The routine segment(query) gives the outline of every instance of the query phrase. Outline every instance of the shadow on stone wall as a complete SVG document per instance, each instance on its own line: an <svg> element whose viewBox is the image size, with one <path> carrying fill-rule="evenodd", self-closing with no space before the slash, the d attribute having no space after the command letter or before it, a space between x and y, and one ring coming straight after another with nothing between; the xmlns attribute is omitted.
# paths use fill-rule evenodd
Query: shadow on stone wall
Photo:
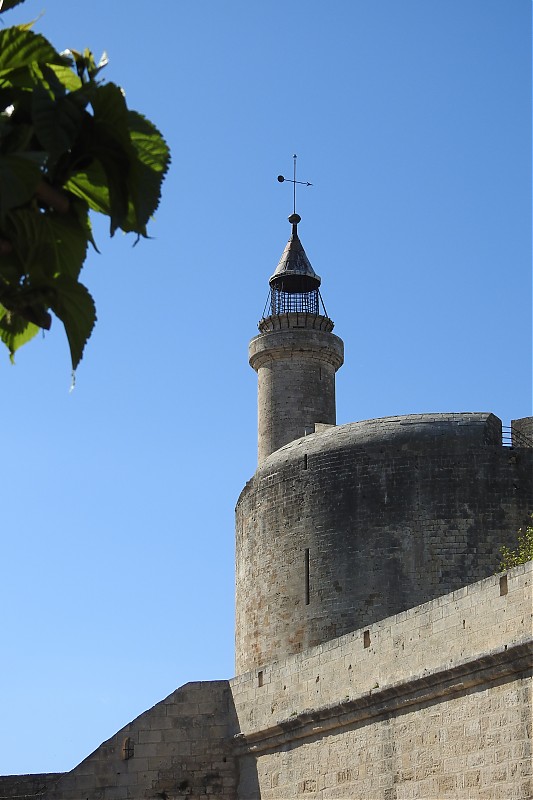
<svg viewBox="0 0 533 800"><path fill-rule="evenodd" d="M42 800L81 800L176 800L181 797L196 800L212 797L218 800L235 800L240 796L253 800L261 797L256 773L248 764L245 772L246 794L238 795L239 770L234 751L234 738L239 728L229 681L212 681L187 684L125 726L68 773L32 776L15 776L0 783L0 798L38 797Z"/></svg>

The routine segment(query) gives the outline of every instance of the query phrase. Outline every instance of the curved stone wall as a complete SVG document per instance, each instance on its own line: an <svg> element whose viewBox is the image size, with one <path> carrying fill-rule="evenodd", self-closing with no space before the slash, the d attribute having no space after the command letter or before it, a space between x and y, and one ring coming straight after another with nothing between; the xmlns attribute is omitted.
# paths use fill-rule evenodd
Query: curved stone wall
<svg viewBox="0 0 533 800"><path fill-rule="evenodd" d="M343 344L341 339L329 331L333 324L327 317L293 313L269 318L261 321L262 332L249 343L249 363L258 374L258 462L262 463L264 459L284 445L300 437L316 423L335 424L336 419L335 394L335 372L343 364Z"/></svg>
<svg viewBox="0 0 533 800"><path fill-rule="evenodd" d="M236 668L238 674L360 628L492 574L498 567L500 545L516 543L516 530L525 523L533 505L533 449L501 447L501 422L492 414L439 414L389 418L344 425L296 440L267 457L240 495L236 511Z"/></svg>

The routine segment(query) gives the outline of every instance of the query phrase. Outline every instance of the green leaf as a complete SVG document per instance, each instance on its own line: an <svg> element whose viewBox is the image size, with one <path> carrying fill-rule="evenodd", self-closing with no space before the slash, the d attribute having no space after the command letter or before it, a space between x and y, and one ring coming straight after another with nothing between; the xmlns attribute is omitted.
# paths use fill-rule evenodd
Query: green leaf
<svg viewBox="0 0 533 800"><path fill-rule="evenodd" d="M38 326L30 322L0 305L0 339L9 349L11 362L14 363L14 354L21 346L29 341L36 335L39 330Z"/></svg>
<svg viewBox="0 0 533 800"><path fill-rule="evenodd" d="M2 13L13 8L26 0L0 0L0 13Z"/></svg>
<svg viewBox="0 0 533 800"><path fill-rule="evenodd" d="M161 184L170 162L169 148L157 128L139 113L127 110L121 89L113 84L96 87L89 97L94 110L94 124L87 146L87 152L94 158L90 165L71 174L64 187L86 200L91 208L111 217L111 236L118 227L127 232L133 231L146 237L146 224L159 205Z"/></svg>
<svg viewBox="0 0 533 800"><path fill-rule="evenodd" d="M0 116L0 152L4 154L15 153L25 151L23 157L26 158L34 133L33 126L22 122L14 124L9 117L4 116ZM41 154L42 158L41 163L44 163L45 154Z"/></svg>
<svg viewBox="0 0 533 800"><path fill-rule="evenodd" d="M86 201L92 209L110 216L110 232L112 236L118 227L127 231L136 229L127 225L129 201L127 175L130 169L131 162L117 143L101 132L99 138L94 140L92 147L92 154L94 159L90 165L82 170L75 171L65 183L66 189Z"/></svg>
<svg viewBox="0 0 533 800"><path fill-rule="evenodd" d="M75 91L81 88L83 84L79 77L70 66L57 64L49 64L49 69L55 73L58 79L68 91ZM63 57L67 57L68 51L59 54Z"/></svg>
<svg viewBox="0 0 533 800"><path fill-rule="evenodd" d="M75 370L82 358L84 347L90 336L96 320L96 312L94 302L88 290L81 284L67 278L59 278L54 282L55 294L50 306L58 318L63 322L69 343L73 371Z"/></svg>
<svg viewBox="0 0 533 800"><path fill-rule="evenodd" d="M50 289L45 285L35 289L33 288L22 287L19 291L3 291L0 295L0 300L3 306L13 314L17 315L26 321L46 330L50 329L51 323L51 315L48 313Z"/></svg>
<svg viewBox="0 0 533 800"><path fill-rule="evenodd" d="M77 281L90 241L96 249L89 220L89 208L109 216L111 236L118 227L146 236L146 224L159 204L161 182L170 162L169 149L159 131L141 115L128 110L122 90L114 84L100 84L94 79L107 62L105 54L97 65L90 50L58 54L45 38L32 32L28 24L0 31L0 273L0 338L12 352L35 334L37 327L48 328L51 322L50 311L63 321L69 342L73 368L77 368L96 319L94 303L87 289ZM0 0L0 11L18 4L16 0Z"/></svg>
<svg viewBox="0 0 533 800"><path fill-rule="evenodd" d="M99 160L105 173L109 192L110 232L112 236L118 227L126 229L129 202L128 179L132 159L136 155L131 140L128 123L128 111L122 90L113 83L103 85L99 85L91 98L91 103L94 113L94 137L91 151L95 158Z"/></svg>
<svg viewBox="0 0 533 800"><path fill-rule="evenodd" d="M90 231L86 204L79 200L72 202L69 212L64 215L51 214L39 216L46 217L45 225L46 229L46 242L52 244L55 263L55 275L64 275L76 280L85 261ZM84 216L81 207L86 211Z"/></svg>
<svg viewBox="0 0 533 800"><path fill-rule="evenodd" d="M80 198L71 198L71 208L72 212L76 217L81 228L83 229L86 240L86 242L90 243L96 252L100 253L93 236L92 228L88 205L86 201Z"/></svg>
<svg viewBox="0 0 533 800"><path fill-rule="evenodd" d="M71 150L79 133L83 119L86 100L76 92L59 97L51 97L44 87L37 85L32 94L32 113L35 129L35 133L41 145L49 154L49 170L53 169L55 164L61 155Z"/></svg>
<svg viewBox="0 0 533 800"><path fill-rule="evenodd" d="M97 75L108 63L108 58L105 52L101 56L100 60L97 65L91 52L87 47L82 54L78 51L71 49L63 52L72 57L77 74L82 82L93 82Z"/></svg>
<svg viewBox="0 0 533 800"><path fill-rule="evenodd" d="M10 154L8 155L0 155L0 224L9 210L27 203L34 195L36 188L42 177L40 167L32 158L21 155Z"/></svg>
<svg viewBox="0 0 533 800"><path fill-rule="evenodd" d="M59 79L54 71L46 64L32 64L31 69L33 72L36 80L36 84L33 93L37 90L42 92L44 90L51 99L64 97L66 93L66 89L64 85Z"/></svg>
<svg viewBox="0 0 533 800"><path fill-rule="evenodd" d="M91 209L107 215L110 215L110 205L109 192L107 184L106 175L100 163L94 160L86 169L76 171L65 184L65 189L86 201Z"/></svg>
<svg viewBox="0 0 533 800"><path fill-rule="evenodd" d="M133 163L130 178L130 193L135 210L137 230L145 226L159 205L162 181L168 169L170 162L170 152L167 144L156 126L136 111L129 111L128 118L131 140L136 152L137 158Z"/></svg>
<svg viewBox="0 0 533 800"><path fill-rule="evenodd" d="M162 180L168 169L170 159L169 148L157 128L139 113L128 111L121 90L113 84L99 86L90 100L95 113L95 122L91 138L90 151L94 159L93 163L86 169L74 172L65 187L86 200L92 208L111 217L111 236L119 226L125 232L133 231L146 237L146 225L158 206Z"/></svg>
<svg viewBox="0 0 533 800"><path fill-rule="evenodd" d="M23 272L28 275L30 286L35 286L61 275L76 279L81 271L86 255L88 243L86 205L81 201L73 201L67 214L43 213L33 209L21 208L12 212L6 221L5 234L12 245L19 259ZM81 211L85 208L85 220Z"/></svg>
<svg viewBox="0 0 533 800"><path fill-rule="evenodd" d="M13 26L0 31L0 82L9 80L9 76L22 68L28 68L33 64L52 64L65 65L65 60L42 35L36 34L29 30L24 30L22 26Z"/></svg>
<svg viewBox="0 0 533 800"><path fill-rule="evenodd" d="M127 223L129 202L128 185L128 177L131 167L131 160L118 143L110 137L106 140L104 136L100 135L98 147L95 151L95 157L100 163L105 174L109 200L110 233L112 237L118 228L128 230Z"/></svg>
<svg viewBox="0 0 533 800"><path fill-rule="evenodd" d="M0 303L3 290L10 287L19 287L24 273L20 260L15 252L12 250L9 252L2 252L0 255ZM0 232L0 237L4 237Z"/></svg>

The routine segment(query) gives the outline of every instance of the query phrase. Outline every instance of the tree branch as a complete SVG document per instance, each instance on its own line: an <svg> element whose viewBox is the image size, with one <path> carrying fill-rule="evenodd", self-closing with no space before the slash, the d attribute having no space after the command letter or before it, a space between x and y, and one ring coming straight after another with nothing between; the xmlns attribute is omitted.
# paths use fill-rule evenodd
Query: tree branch
<svg viewBox="0 0 533 800"><path fill-rule="evenodd" d="M35 192L37 199L41 201L59 213L64 214L68 213L70 206L69 198L63 193L59 191L44 181L41 181L38 185Z"/></svg>

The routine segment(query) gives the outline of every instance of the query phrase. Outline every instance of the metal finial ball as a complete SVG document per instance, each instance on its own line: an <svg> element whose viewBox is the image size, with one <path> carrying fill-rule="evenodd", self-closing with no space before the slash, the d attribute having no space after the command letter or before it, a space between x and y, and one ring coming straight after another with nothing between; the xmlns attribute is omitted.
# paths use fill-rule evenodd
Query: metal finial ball
<svg viewBox="0 0 533 800"><path fill-rule="evenodd" d="M292 225L296 224L296 225L301 221L301 217L296 213L292 213L288 218L288 220Z"/></svg>
<svg viewBox="0 0 533 800"><path fill-rule="evenodd" d="M284 176L282 175L278 175L277 178L278 182L284 182L285 180Z"/></svg>

